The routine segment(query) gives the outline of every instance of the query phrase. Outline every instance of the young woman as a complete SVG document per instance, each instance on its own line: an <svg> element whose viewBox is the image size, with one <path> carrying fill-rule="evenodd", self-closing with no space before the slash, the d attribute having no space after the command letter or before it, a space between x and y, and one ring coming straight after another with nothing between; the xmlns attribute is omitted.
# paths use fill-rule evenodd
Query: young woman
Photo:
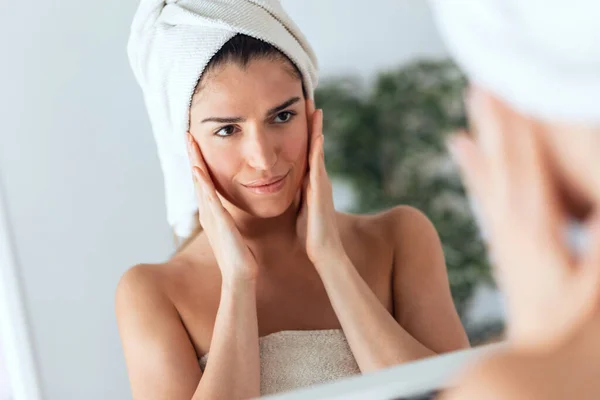
<svg viewBox="0 0 600 400"><path fill-rule="evenodd" d="M197 194L198 226L175 256L163 264L135 266L123 275L116 294L117 316L134 399L227 399L248 398L314 384L467 347L469 343L452 302L442 249L435 229L423 214L405 205L374 215L350 215L334 211L331 184L325 169L323 151L322 110L315 110L304 74L288 56L268 42L238 33L223 45L204 68L192 96L189 111L189 129L186 142Z"/></svg>

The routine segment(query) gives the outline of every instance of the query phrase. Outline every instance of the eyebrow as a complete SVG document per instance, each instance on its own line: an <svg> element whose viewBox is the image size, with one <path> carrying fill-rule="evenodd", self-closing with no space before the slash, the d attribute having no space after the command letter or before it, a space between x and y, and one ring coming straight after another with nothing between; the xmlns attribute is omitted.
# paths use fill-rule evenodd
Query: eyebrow
<svg viewBox="0 0 600 400"><path fill-rule="evenodd" d="M300 100L300 97L293 97L288 100L280 105L269 110L268 109L267 116L269 116L275 114L296 103Z"/></svg>
<svg viewBox="0 0 600 400"><path fill-rule="evenodd" d="M246 120L241 117L208 117L210 118L203 119L201 123L211 122L232 124L237 123L243 122ZM279 112L300 101L300 97L293 97L283 103L282 104L272 108L267 111L267 116L271 116Z"/></svg>

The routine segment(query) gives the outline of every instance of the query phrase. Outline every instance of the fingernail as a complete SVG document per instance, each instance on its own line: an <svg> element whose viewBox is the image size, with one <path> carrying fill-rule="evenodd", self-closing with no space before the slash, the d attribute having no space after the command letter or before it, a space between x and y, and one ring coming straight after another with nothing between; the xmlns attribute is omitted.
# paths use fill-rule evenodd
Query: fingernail
<svg viewBox="0 0 600 400"><path fill-rule="evenodd" d="M200 168L194 167L192 169L194 180L198 183L200 183L201 179L201 173L199 169Z"/></svg>

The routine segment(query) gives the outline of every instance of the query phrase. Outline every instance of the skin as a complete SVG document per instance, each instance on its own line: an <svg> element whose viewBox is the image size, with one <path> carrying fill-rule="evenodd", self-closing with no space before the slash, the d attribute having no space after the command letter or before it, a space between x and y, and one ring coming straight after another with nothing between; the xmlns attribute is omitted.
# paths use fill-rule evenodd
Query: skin
<svg viewBox="0 0 600 400"><path fill-rule="evenodd" d="M475 88L468 102L474 131L472 135L460 134L451 141L451 149L461 169L470 192L482 206L484 220L490 231L490 246L496 261L494 268L507 299L509 347L472 367L459 376L454 389L445 394L444 399L596 399L600 390L599 337L600 333L600 218L597 211L600 201L599 181L600 161L597 155L600 144L600 129L576 124L536 121L517 112L483 89ZM589 238L588 246L581 252L573 253L561 235L568 219L578 219L583 223Z"/></svg>
<svg viewBox="0 0 600 400"><path fill-rule="evenodd" d="M117 317L134 399L222 399L257 397L260 393L258 338L275 332L291 330L343 329L361 372L372 371L416 359L468 347L466 335L452 302L441 244L433 225L418 211L403 205L376 215L364 216L335 212L330 183L324 166L322 124L323 113L303 97L301 83L284 61L256 59L244 68L230 63L203 77L202 90L193 99L188 149L197 189L200 220L205 230L182 251L164 264L135 266L123 275L116 293ZM244 186L253 181L287 175L283 188L275 194L259 195ZM210 360L203 374L198 359L210 351ZM202 121L214 118L238 118L233 122ZM267 111L286 103L273 115ZM224 139L214 134L230 134Z"/></svg>
<svg viewBox="0 0 600 400"><path fill-rule="evenodd" d="M600 346L597 339L600 332L600 319L596 318L563 344L550 350L536 351L530 349L516 348L494 355L463 372L456 382L456 388L443 396L443 400L452 399L526 400L533 399L561 400L575 398L585 400L597 399L600 388L596 379L600 374L600 366L597 360L600 355Z"/></svg>

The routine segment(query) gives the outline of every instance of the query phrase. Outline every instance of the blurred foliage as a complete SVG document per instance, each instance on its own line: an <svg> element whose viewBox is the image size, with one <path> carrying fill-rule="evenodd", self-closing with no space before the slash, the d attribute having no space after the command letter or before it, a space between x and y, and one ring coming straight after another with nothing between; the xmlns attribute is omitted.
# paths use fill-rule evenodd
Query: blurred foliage
<svg viewBox="0 0 600 400"><path fill-rule="evenodd" d="M324 82L316 92L317 107L324 109L324 124L326 163L331 176L349 183L356 193L356 205L352 212L363 213L377 212L402 203L416 207L429 217L439 232L445 253L451 287L455 304L462 319L466 322L465 310L477 284L483 281L492 284L484 247L471 214L465 192L454 164L446 153L445 135L467 126L462 98L467 81L451 61L420 61L378 75L375 80L366 86L355 78L338 78Z"/></svg>

